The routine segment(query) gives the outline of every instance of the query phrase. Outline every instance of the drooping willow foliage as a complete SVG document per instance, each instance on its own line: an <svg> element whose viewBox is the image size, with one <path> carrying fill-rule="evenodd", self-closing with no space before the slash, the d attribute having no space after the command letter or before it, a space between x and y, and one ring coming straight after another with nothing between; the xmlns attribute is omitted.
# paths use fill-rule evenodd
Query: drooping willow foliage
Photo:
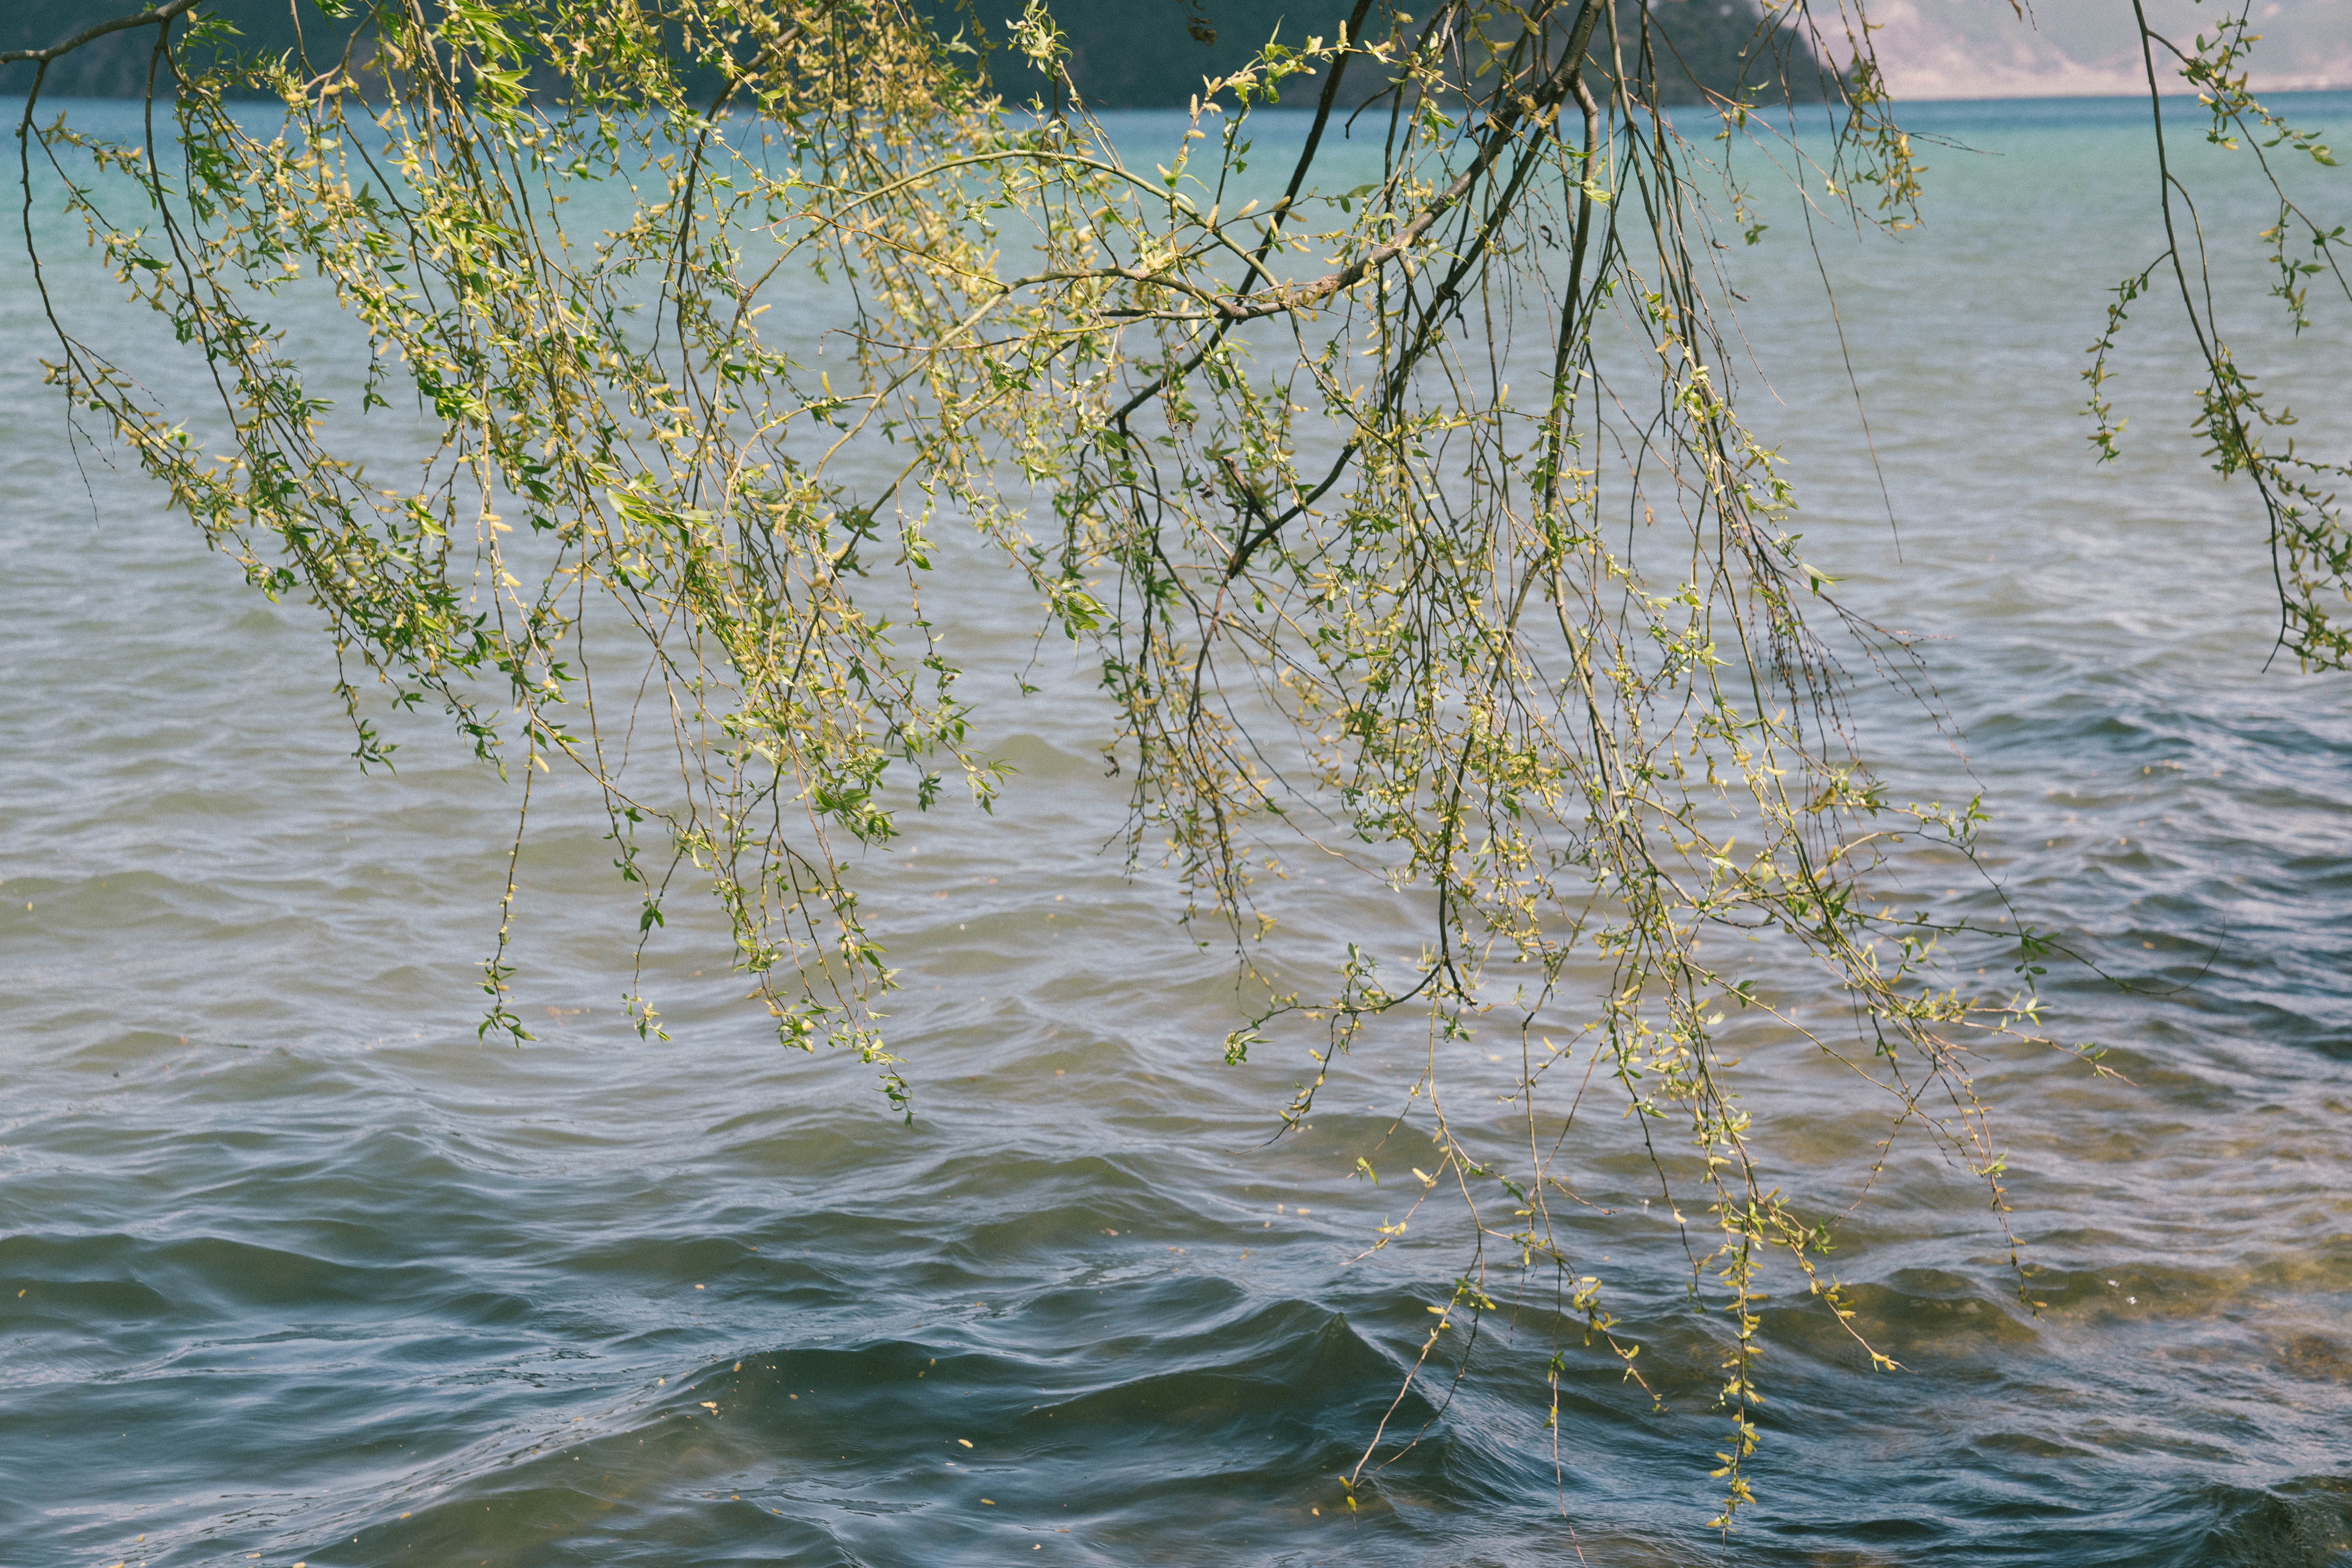
<svg viewBox="0 0 2352 1568"><path fill-rule="evenodd" d="M1132 848L1180 873L1191 918L1262 931L1253 889L1301 854L1342 857L1423 910L1423 962L1392 976L1350 945L1320 991L1267 980L1225 1047L1236 1061L1286 1026L1316 1030L1316 1073L1286 1112L1294 1124L1373 1018L1424 1018L1433 1172L1468 1205L1482 1249L1429 1334L1490 1310L1489 1267L1529 1269L1633 1368L1562 1203L1563 1109L1547 1086L1598 1073L1658 1144L1684 1147L1669 1205L1713 1212L1696 1267L1727 1318L1724 1523L1748 1497L1762 1267L1781 1256L1851 1324L1816 1257L1825 1236L1761 1174L1717 1032L1727 1010L1765 1011L1884 1089L1891 1111L1962 1154L2001 1209L2000 1160L1963 1062L1972 1034L2036 1032L2032 997L1982 998L1936 978L1937 926L1888 906L1872 879L1911 845L1969 852L1978 807L1892 799L1843 728L1843 658L1903 659L1900 642L1845 614L1785 527L1791 492L1732 406L1719 237L1757 236L1714 141L1764 133L1757 92L1670 115L1644 96L1665 43L1639 5L1362 0L1331 34L1272 43L1240 74L1204 84L1176 146L1122 149L1068 82L1045 4L1009 19L880 0L412 0L304 16L320 45L250 60L184 0L127 18L155 39L144 138L107 142L28 104L22 132L29 247L37 162L87 218L101 261L152 314L121 330L200 353L217 403L177 407L62 319L52 378L264 592L315 604L336 647L362 765L389 761L384 708L441 707L479 756L521 776L576 768L599 786L649 935L678 876L707 884L732 923L736 961L789 1044L857 1050L901 1105L912 1093L875 1016L892 973L857 899L856 851L911 834L941 791L996 800L1002 772L971 740L952 636L923 612L945 530L976 534L1035 586L1047 622L1099 652L1108 749L1132 787ZM2212 373L2202 425L2223 470L2252 476L2273 519L2290 648L2309 663L2346 663L2347 533L2321 467L2280 444L2194 283L2202 258L2179 237L2167 254ZM1829 59L1824 134L1783 144L1807 199L1900 228L1920 195L1909 142L1890 119L1859 0L1768 13L1755 56ZM436 444L414 475L363 469L320 388L351 367L304 362L272 314L288 293L323 289L367 342L366 405L421 409ZM1520 1036L1521 1157L1472 1150L1444 1119L1447 1051L1478 1029ZM2244 91L2243 18L2181 55L2220 134L2307 151ZM1842 1034L1733 965L1732 932L1804 956L1850 1022ZM2294 310L2335 237L2282 197L2277 260ZM1018 58L1062 84L1048 100L1006 104L988 86L991 58ZM528 1037L509 1000L509 872L483 1032ZM1270 179L1263 110L1277 102L1313 114ZM1533 1026L1559 1001L1591 1022L1557 1047Z"/></svg>

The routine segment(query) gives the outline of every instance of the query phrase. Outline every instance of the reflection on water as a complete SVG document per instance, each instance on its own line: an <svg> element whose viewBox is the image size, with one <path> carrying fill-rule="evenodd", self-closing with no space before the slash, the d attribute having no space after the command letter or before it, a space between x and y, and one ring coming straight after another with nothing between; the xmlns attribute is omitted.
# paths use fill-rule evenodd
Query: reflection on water
<svg viewBox="0 0 2352 1568"><path fill-rule="evenodd" d="M1595 1155L1581 1173L1655 1405L1600 1351L1571 1354L1553 1472L1541 1360L1557 1325L1535 1301L1497 1321L1459 1385L1429 1384L1391 1423L1416 1442L1347 1509L1339 1488L1465 1255L1444 1224L1351 1266L1396 1196L1345 1177L1391 1131L1377 1064L1294 1140L1264 1142L1295 1063L1220 1064L1233 976L1171 922L1163 890L1099 854L1124 798L1101 773L1081 673L1045 702L991 697L992 745L1023 769L1002 818L952 817L868 876L908 984L890 1022L922 1097L912 1130L890 1119L855 1064L781 1056L725 974L710 921L678 921L648 976L675 1041L639 1045L618 1010L615 959L635 920L585 802L557 797L523 881L525 1050L482 1047L468 1003L492 916L509 797L424 734L396 780L355 775L304 612L257 602L134 482L65 443L19 269L5 294L7 529L0 536L0 917L9 1093L0 1108L0 1563L1171 1563L2329 1564L2352 1542L2352 701L2345 679L2262 669L2272 628L2256 513L2164 433L2187 407L2179 348L2153 321L2126 383L2140 437L2125 465L2093 471L2072 407L2102 288L2145 259L2144 147L2119 110L1933 110L1978 153L1938 150L1929 226L1899 250L1823 240L1902 535L1898 554L1795 224L1733 260L1757 363L1740 371L1801 486L1809 544L1871 615L1924 633L1957 746L1904 700L1865 698L1860 719L1900 788L1986 791L2009 896L2127 984L2053 972L2063 1031L2109 1043L2122 1083L2023 1051L1986 1059L2037 1312L2023 1306L1978 1188L1918 1149L1895 1161L1841 1236L1861 1326L1906 1370L1876 1375L1815 1306L1775 1305L1758 1511L1728 1547L1704 1534L1724 1324L1694 1306L1639 1164ZM1795 1063L1774 1125L1791 1164L1849 1162L1878 1134ZM2332 383L2352 345L2336 318L2281 381L2315 440L2352 432ZM1020 597L992 575L960 606L965 657L982 672L1028 657Z"/></svg>

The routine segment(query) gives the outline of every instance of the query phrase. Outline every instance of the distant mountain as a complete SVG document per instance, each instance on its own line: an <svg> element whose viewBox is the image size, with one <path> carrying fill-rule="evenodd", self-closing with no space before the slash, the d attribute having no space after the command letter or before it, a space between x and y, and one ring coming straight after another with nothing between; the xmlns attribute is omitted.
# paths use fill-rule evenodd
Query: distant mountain
<svg viewBox="0 0 2352 1568"><path fill-rule="evenodd" d="M1271 39L1296 46L1313 36L1331 39L1354 7L1349 0L1060 0L1053 8L1072 48L1071 75L1087 99L1097 107L1182 106L1211 78L1229 74ZM1774 89L1784 75L1804 98L1821 97L1820 73L1810 52L1795 35L1768 26L1756 0L1651 0L1650 9L1665 101L1697 102L1704 89L1731 94L1744 82ZM999 55L991 67L998 86L1010 96L1024 100L1042 94L1046 84L1033 71ZM1635 75L1642 0L1616 0L1618 28ZM1343 99L1357 102L1381 86L1381 78L1357 65L1343 81ZM1306 103L1320 89L1320 80L1291 89ZM996 10L1012 10L1012 0L996 0ZM1003 43L1004 29L994 28L994 41Z"/></svg>
<svg viewBox="0 0 2352 1568"><path fill-rule="evenodd" d="M1272 37L1295 46L1311 36L1333 37L1353 5L1347 0L1061 0L1054 8L1073 48L1072 73L1087 100L1099 107L1181 106L1201 89L1203 79L1230 73ZM1820 96L1819 70L1800 39L1767 26L1756 0L1649 0L1664 100L1696 102L1704 88L1729 93L1745 82L1775 91L1783 75L1806 97ZM142 92L156 36L152 26L106 37L51 66L44 95L122 97ZM46 4L0 5L0 48L46 47L88 25L140 10L140 0L47 0ZM242 36L234 47L268 55L289 50L297 42L297 11L284 0L207 0L204 12L227 19ZM1019 101L1045 93L1044 80L999 47L990 66L1000 89ZM311 0L298 0L301 28L314 50L352 26L327 19ZM1642 21L1642 0L1616 0L1618 26L1632 66ZM991 17L1017 13L1019 0L981 0L971 8L1000 47L1009 29ZM0 68L0 92L21 96L33 80L31 66ZM1346 84L1352 101L1377 89L1379 78L1358 66ZM926 0L950 29L961 26L953 0Z"/></svg>
<svg viewBox="0 0 2352 1568"><path fill-rule="evenodd" d="M2132 0L2043 0L2019 16L1999 0L1872 0L1874 47L1897 100L2137 95L2147 88ZM2258 91L2352 86L2352 0L2266 0L2254 5L2252 30L2262 37L2251 57L2252 86ZM2211 37L2219 8L2185 0L2144 0L2149 25L2186 47L2200 33ZM2159 80L2168 91L2187 91L2161 48L2157 53Z"/></svg>

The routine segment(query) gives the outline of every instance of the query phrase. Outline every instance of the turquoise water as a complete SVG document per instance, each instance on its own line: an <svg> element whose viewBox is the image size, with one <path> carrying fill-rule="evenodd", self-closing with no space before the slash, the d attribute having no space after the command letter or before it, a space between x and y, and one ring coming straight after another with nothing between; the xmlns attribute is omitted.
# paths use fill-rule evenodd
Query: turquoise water
<svg viewBox="0 0 2352 1568"><path fill-rule="evenodd" d="M1464 1258L1444 1222L1352 1265L1395 1200L1345 1175L1386 1131L1394 1064L1373 1059L1301 1137L1269 1141L1299 1061L1222 1065L1233 974L1175 925L1166 889L1104 853L1126 796L1102 772L1083 671L1053 671L1042 701L1006 689L1030 647L1024 597L993 574L961 590L954 622L992 747L1023 769L1000 817L950 816L866 876L908 986L892 1010L921 1115L902 1127L854 1064L781 1054L729 976L712 921L677 919L646 979L674 1040L639 1044L616 1005L635 913L584 803L556 789L523 874L520 999L537 1044L486 1047L473 1027L514 797L422 728L393 779L357 775L306 612L257 600L101 449L75 448L35 363L47 342L15 260L0 297L0 470L11 505L0 539L0 973L7 1089L0 1121L0 1564L1244 1563L2329 1564L2352 1559L2352 682L2265 666L2275 626L2258 513L2197 458L2180 336L2152 306L2125 362L2127 459L2092 467L2074 380L2112 282L2152 254L2152 167L2132 104L1929 105L1929 221L1898 247L1816 224L1853 366L1850 384L1799 214L1780 203L1765 244L1726 253L1753 361L1733 368L1802 496L1807 548L1867 614L1921 634L1948 721L1865 688L1856 719L1900 792L1985 793L2008 896L2125 984L2060 966L2045 984L2066 1034L2109 1044L2120 1083L2023 1051L1983 1062L2040 1314L2024 1310L1978 1189L1920 1149L1892 1165L1835 1255L1872 1335L1908 1370L1876 1374L1799 1294L1771 1309L1759 1506L1729 1542L1710 1534L1718 1329L1642 1210L1638 1168L1595 1155L1592 1232L1664 1411L1592 1360L1571 1373L1554 1474L1535 1341L1498 1328L1461 1382L1404 1406L1418 1440L1348 1516L1339 1489ZM2323 446L2352 442L2352 328L2339 309L2296 344L2251 303L2231 327ZM1778 1102L1790 1164L1844 1173L1875 1132L1801 1075ZM2260 206L2213 195L2204 211L2232 277L2249 277ZM2352 97L2294 100L2352 146ZM2352 219L2352 178L2305 183ZM1333 930L1381 910L1334 889ZM1989 890L1954 882L1952 906L1993 910Z"/></svg>

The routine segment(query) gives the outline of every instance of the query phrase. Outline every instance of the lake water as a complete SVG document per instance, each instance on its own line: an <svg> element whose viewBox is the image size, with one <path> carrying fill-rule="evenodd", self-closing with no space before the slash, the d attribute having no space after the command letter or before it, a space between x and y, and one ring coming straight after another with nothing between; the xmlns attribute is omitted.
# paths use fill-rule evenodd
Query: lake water
<svg viewBox="0 0 2352 1568"><path fill-rule="evenodd" d="M1782 202L1764 245L1727 255L1746 306L1750 415L1792 461L1811 559L1869 614L1922 633L1953 740L1906 698L1864 695L1860 721L1900 794L1986 795L1991 864L2026 917L2061 930L2122 984L2059 964L2044 984L2063 1035L2106 1043L2123 1082L2026 1050L1982 1061L2039 1313L2025 1308L1980 1192L1923 1150L1892 1166L1833 1255L1873 1336L1907 1369L1876 1374L1798 1291L1770 1310L1758 1506L1727 1542L1712 1535L1717 1322L1641 1215L1638 1170L1595 1164L1593 1237L1663 1409L1591 1361L1571 1368L1554 1472L1536 1348L1499 1318L1464 1380L1403 1412L1420 1439L1348 1514L1337 1479L1361 1451L1465 1253L1441 1215L1371 1261L1352 1264L1398 1195L1347 1178L1410 1067L1368 1058L1298 1138L1269 1140L1300 1058L1273 1047L1239 1070L1219 1060L1234 1006L1229 960L1192 946L1159 881L1120 872L1121 783L1104 778L1082 671L1024 704L1001 679L1027 651L1022 595L992 575L960 612L989 744L1023 769L999 817L950 814L865 874L908 983L890 1020L921 1114L901 1126L854 1063L782 1053L731 979L711 920L677 919L646 977L673 1040L639 1044L617 1007L635 910L583 803L558 795L524 868L520 993L535 1044L488 1047L474 1033L513 795L425 725L408 733L397 778L359 776L307 612L258 600L136 480L69 445L15 247L0 297L0 1565L1250 1563L2325 1564L2352 1561L2352 680L2264 667L2275 626L2258 510L2197 458L2180 335L2151 300L2126 363L2126 460L2093 468L2074 378L2113 281L2153 255L2152 164L2133 104L1930 105L1929 222L1898 246L1821 229L1880 466L1874 469L1799 216ZM2273 378L2320 448L2352 442L2352 328L2326 311ZM1868 1150L1829 1092L1780 1104L1792 1160ZM2260 207L2214 195L2205 217L2243 279ZM2242 354L2285 353L2286 333L2252 304L2231 315ZM2352 146L2352 96L2303 95L2292 107ZM2302 183L2352 219L2352 174ZM1989 916L1988 890L1928 889Z"/></svg>

